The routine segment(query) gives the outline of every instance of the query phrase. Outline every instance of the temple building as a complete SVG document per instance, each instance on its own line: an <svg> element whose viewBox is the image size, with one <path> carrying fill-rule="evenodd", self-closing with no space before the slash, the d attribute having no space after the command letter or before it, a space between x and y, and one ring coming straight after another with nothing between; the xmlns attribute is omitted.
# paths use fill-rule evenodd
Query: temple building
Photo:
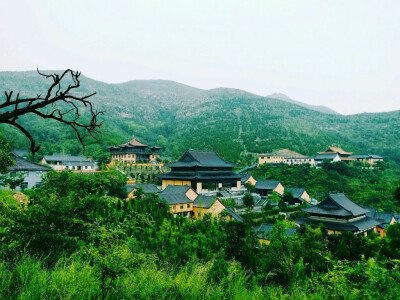
<svg viewBox="0 0 400 300"><path fill-rule="evenodd" d="M363 234L366 236L370 232L376 231L376 227L381 223L375 219L368 216L369 212L368 210L358 205L348 198L342 193L338 194L329 194L325 200L315 206L301 209L311 215L307 218L293 220L299 225L310 224L323 224L328 231L329 234L337 234L348 231L358 234Z"/></svg>
<svg viewBox="0 0 400 300"><path fill-rule="evenodd" d="M332 155L336 154L339 156L340 160L346 162L355 161L356 159L350 156L354 153L352 152L347 152L343 150L344 149L337 147L333 147L331 146L323 152L318 152L318 154L322 155ZM327 156L326 158L328 158Z"/></svg>
<svg viewBox="0 0 400 300"><path fill-rule="evenodd" d="M262 196L270 196L274 191L278 193L279 195L283 195L284 193L284 188L280 181L272 180L258 180L255 186L255 188L256 192Z"/></svg>
<svg viewBox="0 0 400 300"><path fill-rule="evenodd" d="M241 181L242 175L233 172L233 168L235 165L224 161L215 151L203 151L187 150L183 156L177 161L166 166L171 167L171 172L159 176L162 180L162 191L169 185L187 185L192 187L197 193L214 191L231 190L237 190L241 189Z"/></svg>
<svg viewBox="0 0 400 300"><path fill-rule="evenodd" d="M296 205L300 205L306 203L311 203L311 199L309 195L305 189L303 188L293 188L289 187L284 190L286 190L292 192L295 204Z"/></svg>
<svg viewBox="0 0 400 300"><path fill-rule="evenodd" d="M132 140L124 144L121 144L117 146L110 147L111 160L115 162L121 162L124 164L147 163L155 161L159 158L160 154L160 147L146 145L136 140L134 136L133 136Z"/></svg>

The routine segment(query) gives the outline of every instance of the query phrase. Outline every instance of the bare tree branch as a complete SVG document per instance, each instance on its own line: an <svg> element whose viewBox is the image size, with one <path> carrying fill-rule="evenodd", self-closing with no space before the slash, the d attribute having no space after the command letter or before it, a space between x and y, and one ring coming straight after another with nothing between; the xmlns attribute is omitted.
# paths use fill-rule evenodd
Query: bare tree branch
<svg viewBox="0 0 400 300"><path fill-rule="evenodd" d="M0 123L8 124L17 128L30 140L31 146L31 151L33 154L39 150L40 146L37 146L34 139L28 130L16 122L20 116L27 114L32 113L46 119L52 119L69 126L74 130L84 150L84 139L89 135L95 139L94 133L99 133L98 129L102 126L103 122L98 120L98 117L104 113L103 111L96 111L91 103L88 99L97 93L93 93L85 96L80 96L72 94L73 90L80 87L80 82L79 78L81 73L69 69L64 71L61 75L55 74L45 74L37 70L38 74L53 81L48 89L44 98L39 94L34 98L20 98L19 93L13 99L13 91L9 92L5 91L5 101L0 104ZM80 119L81 115L78 107L82 106L90 108L90 122L84 122ZM67 85L69 86L63 87L62 82L69 79L73 82ZM50 107L53 109L45 111Z"/></svg>

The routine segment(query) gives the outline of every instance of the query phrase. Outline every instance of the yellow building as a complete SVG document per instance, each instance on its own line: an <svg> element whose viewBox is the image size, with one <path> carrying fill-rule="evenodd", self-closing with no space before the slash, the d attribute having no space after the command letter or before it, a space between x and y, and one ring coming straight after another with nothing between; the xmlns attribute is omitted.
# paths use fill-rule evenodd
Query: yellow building
<svg viewBox="0 0 400 300"><path fill-rule="evenodd" d="M274 154L259 154L258 157L258 163L259 165L266 164L274 164L283 163L285 162L285 158L287 158L287 156L286 155Z"/></svg>
<svg viewBox="0 0 400 300"><path fill-rule="evenodd" d="M140 163L147 163L155 161L159 158L160 154L160 148L155 146L151 147L136 140L134 136L133 136L132 140L124 144L119 144L121 145L111 147L110 150L111 160L115 162L119 162L125 165Z"/></svg>
<svg viewBox="0 0 400 300"><path fill-rule="evenodd" d="M206 215L209 215L213 217L219 217L223 216L230 220L234 219L238 221L242 221L242 218L236 214L233 210L223 205L219 200L212 196L208 196L200 195L194 191L194 189L189 186L177 186L169 185L161 192L160 197L166 200L173 214L186 217L192 217L196 219L202 218Z"/></svg>

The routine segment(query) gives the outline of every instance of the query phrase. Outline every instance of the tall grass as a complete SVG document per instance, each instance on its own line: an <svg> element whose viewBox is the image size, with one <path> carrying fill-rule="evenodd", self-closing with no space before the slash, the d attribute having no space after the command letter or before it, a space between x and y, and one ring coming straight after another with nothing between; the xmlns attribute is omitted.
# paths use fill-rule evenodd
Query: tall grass
<svg viewBox="0 0 400 300"><path fill-rule="evenodd" d="M293 299L359 299L368 298L397 299L400 291L400 279L399 262L396 262L391 271L385 271L376 265L374 260L362 261L349 269L347 265L339 266L334 271L301 280L292 285L285 287L279 285L259 286L255 278L243 270L237 262L228 262L228 274L218 282L211 280L209 274L213 262L204 263L197 261L191 261L183 267L177 268L170 265L166 265L159 261L153 256L137 255L128 267L113 280L107 280L108 288L104 294L104 284L100 267L80 254L60 259L54 267L50 268L45 267L42 259L34 258L28 255L23 255L16 264L0 262L0 299L162 299Z"/></svg>

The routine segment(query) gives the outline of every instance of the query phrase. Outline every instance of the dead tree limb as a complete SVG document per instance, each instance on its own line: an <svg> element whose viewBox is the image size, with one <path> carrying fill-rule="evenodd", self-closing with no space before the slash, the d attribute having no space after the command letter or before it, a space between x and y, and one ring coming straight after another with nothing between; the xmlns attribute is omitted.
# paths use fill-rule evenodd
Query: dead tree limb
<svg viewBox="0 0 400 300"><path fill-rule="evenodd" d="M35 97L21 98L19 93L13 98L13 91L9 92L5 91L5 100L0 105L0 123L8 124L13 126L20 130L30 141L31 145L30 149L33 154L39 150L40 146L36 142L29 131L17 122L19 117L31 113L46 119L52 119L67 125L73 129L76 134L81 145L85 150L84 139L89 135L94 138L94 134L99 132L98 129L102 126L103 122L98 120L98 117L104 113L103 111L96 111L91 103L88 99L97 93L94 93L83 96L79 96L73 93L75 89L80 88L80 82L79 78L81 73L69 69L60 74L44 74L37 70L38 74L53 81L43 98L40 94ZM90 111L90 121L86 122L82 121L80 110L81 106L88 107Z"/></svg>

